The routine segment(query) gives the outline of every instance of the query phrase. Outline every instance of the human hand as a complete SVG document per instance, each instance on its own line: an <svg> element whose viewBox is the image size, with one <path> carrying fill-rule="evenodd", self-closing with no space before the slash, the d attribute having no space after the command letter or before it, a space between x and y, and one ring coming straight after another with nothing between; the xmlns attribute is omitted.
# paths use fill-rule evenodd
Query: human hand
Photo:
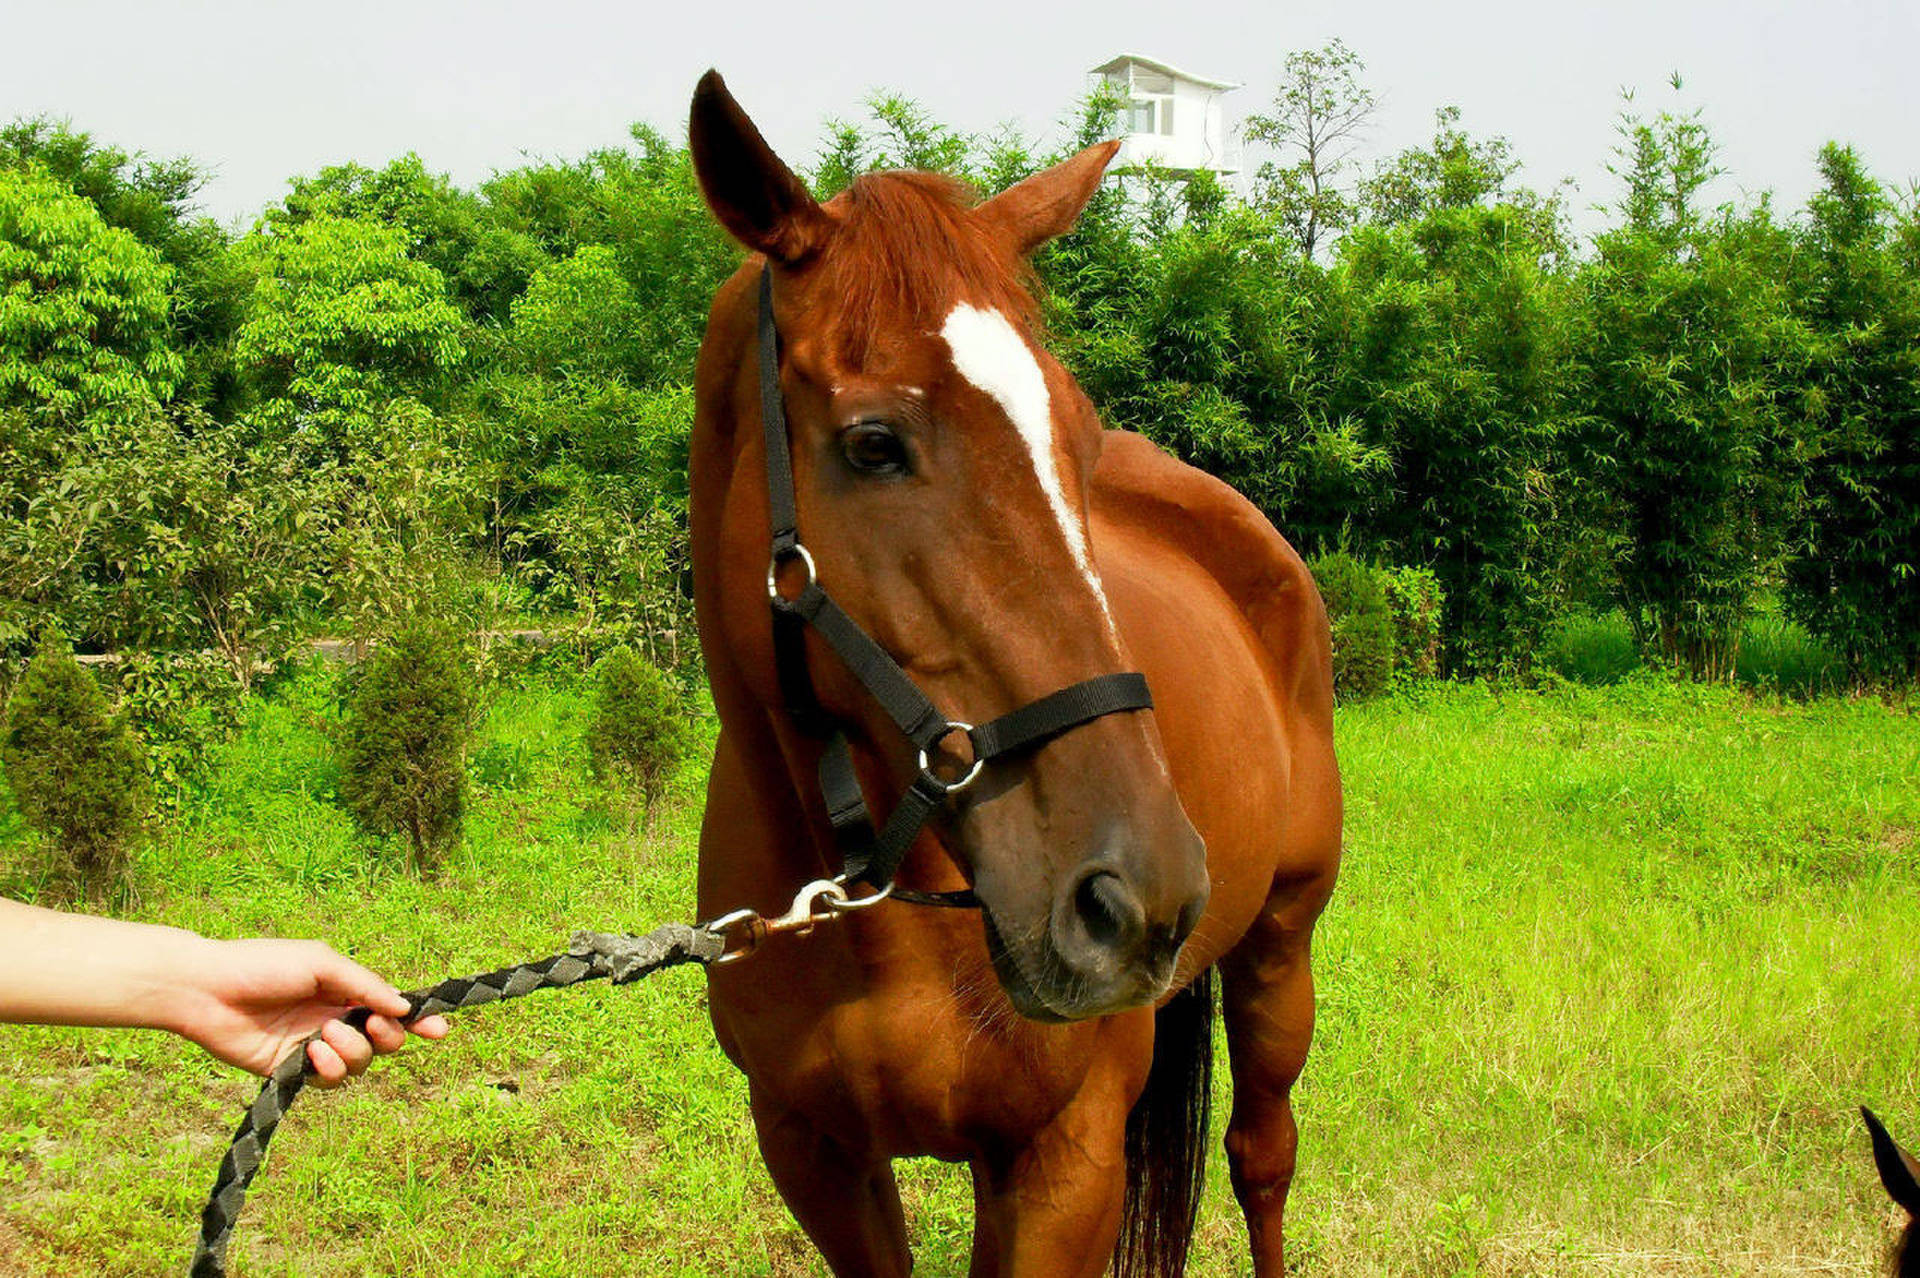
<svg viewBox="0 0 1920 1278"><path fill-rule="evenodd" d="M394 1052L403 1045L408 1030L428 1040L444 1037L449 1025L438 1014L403 1027L408 1004L384 979L318 941L250 940L207 941L184 960L178 982L183 998L168 1026L226 1063L263 1075L318 1028L322 1035L305 1047L317 1086L332 1087L365 1070L373 1055ZM338 1019L357 1006L373 1010L363 1034Z"/></svg>

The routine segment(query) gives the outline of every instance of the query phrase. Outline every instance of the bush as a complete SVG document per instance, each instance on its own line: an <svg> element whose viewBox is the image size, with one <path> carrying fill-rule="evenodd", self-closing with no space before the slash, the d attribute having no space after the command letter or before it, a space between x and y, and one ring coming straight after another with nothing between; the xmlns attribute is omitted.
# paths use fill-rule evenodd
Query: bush
<svg viewBox="0 0 1920 1278"><path fill-rule="evenodd" d="M1641 653L1625 615L1616 608L1602 613L1589 610L1574 611L1561 619L1547 635L1540 665L1565 678L1581 684L1602 685L1617 683L1642 666Z"/></svg>
<svg viewBox="0 0 1920 1278"><path fill-rule="evenodd" d="M1396 679L1419 679L1435 677L1439 672L1440 646L1445 597L1437 576L1429 569L1417 567L1377 568L1394 628L1392 672Z"/></svg>
<svg viewBox="0 0 1920 1278"><path fill-rule="evenodd" d="M217 653L178 652L162 654L131 653L114 668L120 713L141 742L145 768L157 803L166 812L177 812L202 781L214 747L232 739L239 726L243 690L228 663Z"/></svg>
<svg viewBox="0 0 1920 1278"><path fill-rule="evenodd" d="M149 809L149 788L139 745L124 721L111 715L106 697L93 678L76 663L63 637L46 639L13 694L0 749L12 793L25 820L48 840L60 858L59 877L75 879L96 899L124 872L128 846Z"/></svg>
<svg viewBox="0 0 1920 1278"><path fill-rule="evenodd" d="M450 632L429 622L413 621L375 649L364 664L350 698L342 734L340 797L358 824L369 834L406 836L416 869L429 869L460 838L465 804L465 754L475 726L476 705L463 646Z"/></svg>
<svg viewBox="0 0 1920 1278"><path fill-rule="evenodd" d="M1394 658L1393 621L1380 571L1341 551L1312 560L1309 567L1325 601L1331 625L1335 692L1339 701L1363 700L1381 693L1389 684Z"/></svg>
<svg viewBox="0 0 1920 1278"><path fill-rule="evenodd" d="M618 777L638 786L650 805L657 800L672 769L691 752L692 735L674 687L664 675L625 644L612 650L595 668L596 687L587 739L594 773L598 778Z"/></svg>
<svg viewBox="0 0 1920 1278"><path fill-rule="evenodd" d="M1845 686L1847 671L1842 659L1769 601L1763 601L1762 607L1744 626L1741 644L1735 662L1735 680L1740 683L1785 696L1808 697L1838 692Z"/></svg>

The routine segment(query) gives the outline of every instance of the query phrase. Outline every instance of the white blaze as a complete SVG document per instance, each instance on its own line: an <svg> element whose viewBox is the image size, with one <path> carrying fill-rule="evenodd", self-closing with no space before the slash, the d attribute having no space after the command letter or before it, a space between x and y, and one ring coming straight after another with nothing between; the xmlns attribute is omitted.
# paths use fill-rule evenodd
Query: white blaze
<svg viewBox="0 0 1920 1278"><path fill-rule="evenodd" d="M995 401L1005 413L1029 450L1038 482L1059 524L1070 551L1097 598L1111 628L1113 620L1082 529L1066 499L1057 465L1050 397L1043 372L1027 343L1000 312L978 309L963 303L953 308L940 333L951 350L957 372Z"/></svg>

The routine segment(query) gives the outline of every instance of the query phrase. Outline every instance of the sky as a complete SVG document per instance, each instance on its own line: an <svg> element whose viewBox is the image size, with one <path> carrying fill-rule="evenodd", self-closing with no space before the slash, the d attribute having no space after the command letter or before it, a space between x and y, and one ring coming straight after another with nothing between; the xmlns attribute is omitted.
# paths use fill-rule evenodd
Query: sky
<svg viewBox="0 0 1920 1278"><path fill-rule="evenodd" d="M1728 171L1715 196L1735 200L1769 189L1784 212L1800 209L1815 183L1814 154L1830 138L1854 143L1875 175L1901 185L1920 175L1920 3L1907 0L1612 0L1602 6L1497 0L1246 3L1176 0L1037 3L979 0L950 5L690 0L672 3L334 1L323 6L268 0L0 0L0 119L51 113L128 150L195 157L216 175L199 197L208 213L243 227L285 191L287 178L351 159L373 166L411 150L464 186L533 158L566 159L622 142L636 119L683 137L687 103L698 75L715 66L777 150L798 166L815 160L829 117L857 118L874 90L898 90L958 129L986 132L1006 123L1055 144L1092 67L1124 51L1244 85L1226 99L1233 120L1269 104L1287 53L1341 38L1366 62L1364 80L1381 102L1360 157L1366 165L1430 138L1434 108L1456 103L1472 135L1504 134L1537 189L1572 177L1576 224L1591 227L1619 191L1607 170L1624 88L1643 112L1701 109Z"/></svg>

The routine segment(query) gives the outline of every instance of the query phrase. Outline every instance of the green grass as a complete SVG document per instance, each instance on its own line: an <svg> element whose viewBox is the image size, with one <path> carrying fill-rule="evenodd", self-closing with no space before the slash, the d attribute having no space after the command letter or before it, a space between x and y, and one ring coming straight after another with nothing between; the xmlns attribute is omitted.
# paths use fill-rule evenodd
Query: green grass
<svg viewBox="0 0 1920 1278"><path fill-rule="evenodd" d="M1477 687L1430 687L1340 712L1339 740L1348 793L1348 863L1317 938L1320 1028L1299 1097L1301 1153L1289 1233L1299 1273L1334 1275L1866 1273L1889 1219L1852 1106L1864 1100L1920 1139L1920 846L1920 722L1876 701L1779 702L1634 676L1612 687L1500 694ZM584 988L461 1015L447 1044L394 1057L346 1092L305 1099L276 1144L235 1243L241 1274L811 1274L824 1272L772 1193L755 1153L741 1082L709 1040L700 976L681 970L628 989ZM467 842L431 883L407 876L397 849L368 848L333 805L325 679L309 673L251 706L246 729L218 760L213 786L137 858L135 914L219 934L319 935L410 985L552 951L575 926L639 927L689 915L700 778L689 769L648 825L585 781L581 695L563 686L501 695L482 734ZM0 1273L177 1273L225 1140L254 1085L164 1035L0 1027ZM971 1213L961 1170L917 1161L901 1171L922 1274L963 1274ZM1244 1235L1216 1156L1192 1273L1245 1273ZM0 803L0 866L27 843Z"/></svg>
<svg viewBox="0 0 1920 1278"><path fill-rule="evenodd" d="M1838 693L1847 685L1842 660L1786 615L1778 597L1764 597L1743 627L1733 677L1737 684L1760 692L1802 698ZM1547 636L1538 661L1541 667L1574 682L1592 685L1612 685L1645 667L1625 614L1616 609L1604 613L1580 609L1560 619Z"/></svg>

